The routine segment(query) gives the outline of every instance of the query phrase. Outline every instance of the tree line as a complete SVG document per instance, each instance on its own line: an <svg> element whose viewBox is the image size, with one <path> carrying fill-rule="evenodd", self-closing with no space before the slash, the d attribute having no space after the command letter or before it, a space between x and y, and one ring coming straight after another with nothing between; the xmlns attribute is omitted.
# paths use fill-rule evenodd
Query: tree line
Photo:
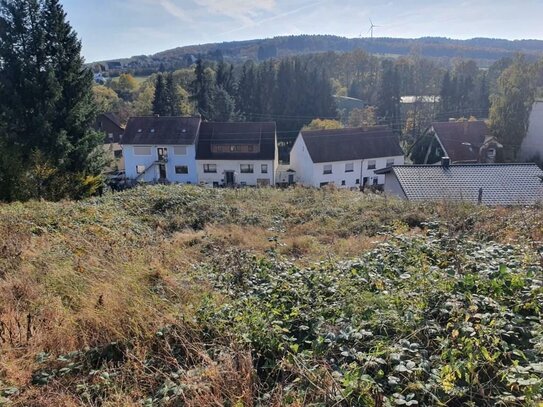
<svg viewBox="0 0 543 407"><path fill-rule="evenodd" d="M171 116L200 114L204 119L214 121L276 121L283 159L287 157L289 148L301 128L335 128L339 126L367 126L382 124L391 126L407 148L418 141L431 121L465 117L489 118L492 132L507 147L507 160L514 160L527 129L531 106L543 84L543 64L520 56L498 61L488 69L482 69L473 61L459 60L447 67L420 57L417 53L397 59L376 57L361 50L345 53L332 52L246 62L240 66L216 61L198 60L193 67L172 71L165 66L145 80L138 80L127 72L103 85L93 84L93 73L85 66L81 53L81 44L69 23L59 0L0 0L0 200L81 198L98 192L104 180L101 176L106 160L100 147L104 136L92 130L97 112L116 111L125 122L130 116L155 114ZM414 97L437 96L431 109L424 107L428 103L415 103L408 109L400 101L406 94ZM336 103L341 97L358 102L357 108L338 108ZM275 50L263 49L261 54L273 56Z"/></svg>

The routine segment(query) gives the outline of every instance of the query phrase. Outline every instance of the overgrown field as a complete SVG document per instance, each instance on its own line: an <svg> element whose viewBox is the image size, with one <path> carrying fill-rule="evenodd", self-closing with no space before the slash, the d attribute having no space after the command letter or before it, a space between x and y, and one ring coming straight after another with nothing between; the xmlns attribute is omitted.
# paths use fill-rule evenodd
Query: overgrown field
<svg viewBox="0 0 543 407"><path fill-rule="evenodd" d="M294 189L290 190L210 190L191 187L148 187L81 202L12 204L0 206L0 406L534 406L543 406L543 213L540 208L493 209L466 205L434 204L418 205L347 191Z"/></svg>

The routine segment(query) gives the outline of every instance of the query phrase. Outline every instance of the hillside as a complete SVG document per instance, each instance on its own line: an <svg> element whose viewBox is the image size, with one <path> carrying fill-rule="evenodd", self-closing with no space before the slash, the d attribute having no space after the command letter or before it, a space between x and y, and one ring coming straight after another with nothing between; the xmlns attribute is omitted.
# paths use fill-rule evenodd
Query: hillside
<svg viewBox="0 0 543 407"><path fill-rule="evenodd" d="M214 60L224 59L236 63L241 63L247 60L263 60L268 58L334 51L339 52L348 52L357 49L362 49L370 53L389 56L405 56L417 51L423 57L438 59L447 62L455 58L467 58L476 60L481 66L488 66L499 59L513 56L517 53L523 53L532 58L539 58L543 56L543 40L520 40L512 41L499 39L477 38L466 40L459 40L435 37L428 37L416 39L386 38L350 38L328 35L298 35L254 40L186 46L164 51L150 56L136 56L121 61L130 68L140 70L158 67L162 64L170 68L187 66L194 62L194 58L199 57Z"/></svg>
<svg viewBox="0 0 543 407"><path fill-rule="evenodd" d="M194 187L162 186L142 188L80 202L35 202L0 205L0 405L29 406L308 406L437 406L540 406L543 381L543 246L543 213L540 208L499 209L445 204L416 205L358 192L327 190L211 190Z"/></svg>

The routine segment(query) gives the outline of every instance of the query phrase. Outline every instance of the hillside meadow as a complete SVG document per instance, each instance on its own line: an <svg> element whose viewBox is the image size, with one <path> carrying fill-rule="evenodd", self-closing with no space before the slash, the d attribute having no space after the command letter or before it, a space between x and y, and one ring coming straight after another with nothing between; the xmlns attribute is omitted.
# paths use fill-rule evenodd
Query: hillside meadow
<svg viewBox="0 0 543 407"><path fill-rule="evenodd" d="M543 213L540 208L490 208L448 203L412 204L377 195L327 189L270 189L212 190L195 187L157 186L76 202L33 202L0 205L0 406L518 406L542 406L543 376Z"/></svg>

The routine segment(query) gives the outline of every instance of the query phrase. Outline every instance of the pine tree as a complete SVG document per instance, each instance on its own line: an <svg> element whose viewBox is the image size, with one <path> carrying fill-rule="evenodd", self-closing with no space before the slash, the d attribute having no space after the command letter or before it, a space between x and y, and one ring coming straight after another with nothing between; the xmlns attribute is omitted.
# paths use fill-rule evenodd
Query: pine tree
<svg viewBox="0 0 543 407"><path fill-rule="evenodd" d="M152 105L153 114L161 116L168 116L168 98L166 86L163 75L161 73L157 76L155 88L155 93Z"/></svg>
<svg viewBox="0 0 543 407"><path fill-rule="evenodd" d="M378 95L378 113L381 123L389 125L395 130L399 132L401 128L400 123L400 103L401 99L400 92L400 82L398 70L391 61L383 61L382 68L382 77L380 83L380 89Z"/></svg>
<svg viewBox="0 0 543 407"><path fill-rule="evenodd" d="M96 151L102 140L102 135L91 130L96 114L92 90L93 78L91 70L85 68L81 52L81 44L72 28L66 20L66 15L59 0L0 0L0 116L6 127L0 136L4 152L13 157L19 157L21 170L10 184L5 182L0 193L0 199L13 199L37 197L59 199L65 196L79 197L97 187L104 161ZM35 164L31 159L39 155L41 163L51 168L47 184L38 189L32 183ZM17 183L28 185L24 192L17 192L15 187ZM0 168L0 172L10 172L5 168ZM3 174L0 178L7 179Z"/></svg>
<svg viewBox="0 0 543 407"><path fill-rule="evenodd" d="M216 86L223 89L231 96L235 95L235 84L234 69L233 65L224 63L225 62L220 62L217 69L216 80Z"/></svg>
<svg viewBox="0 0 543 407"><path fill-rule="evenodd" d="M217 87L214 93L213 100L213 110L212 108L213 115L210 119L217 122L227 122L234 121L239 118L236 110L234 98L222 87Z"/></svg>
<svg viewBox="0 0 543 407"><path fill-rule="evenodd" d="M209 67L205 67L203 60L199 59L196 64L195 71L196 79L191 83L192 91L192 95L191 99L196 103L199 113L205 118L209 118L213 117L213 100L212 102L214 88L215 84L213 76L213 72Z"/></svg>
<svg viewBox="0 0 543 407"><path fill-rule="evenodd" d="M165 87L166 111L167 116L179 116L181 112L180 109L180 105L181 105L178 91L172 74L171 73L167 75Z"/></svg>
<svg viewBox="0 0 543 407"><path fill-rule="evenodd" d="M257 96L257 78L254 64L250 62L245 64L244 63L236 94L236 105L242 115L249 121L255 120L255 116L258 112L257 107L258 104L256 100Z"/></svg>

